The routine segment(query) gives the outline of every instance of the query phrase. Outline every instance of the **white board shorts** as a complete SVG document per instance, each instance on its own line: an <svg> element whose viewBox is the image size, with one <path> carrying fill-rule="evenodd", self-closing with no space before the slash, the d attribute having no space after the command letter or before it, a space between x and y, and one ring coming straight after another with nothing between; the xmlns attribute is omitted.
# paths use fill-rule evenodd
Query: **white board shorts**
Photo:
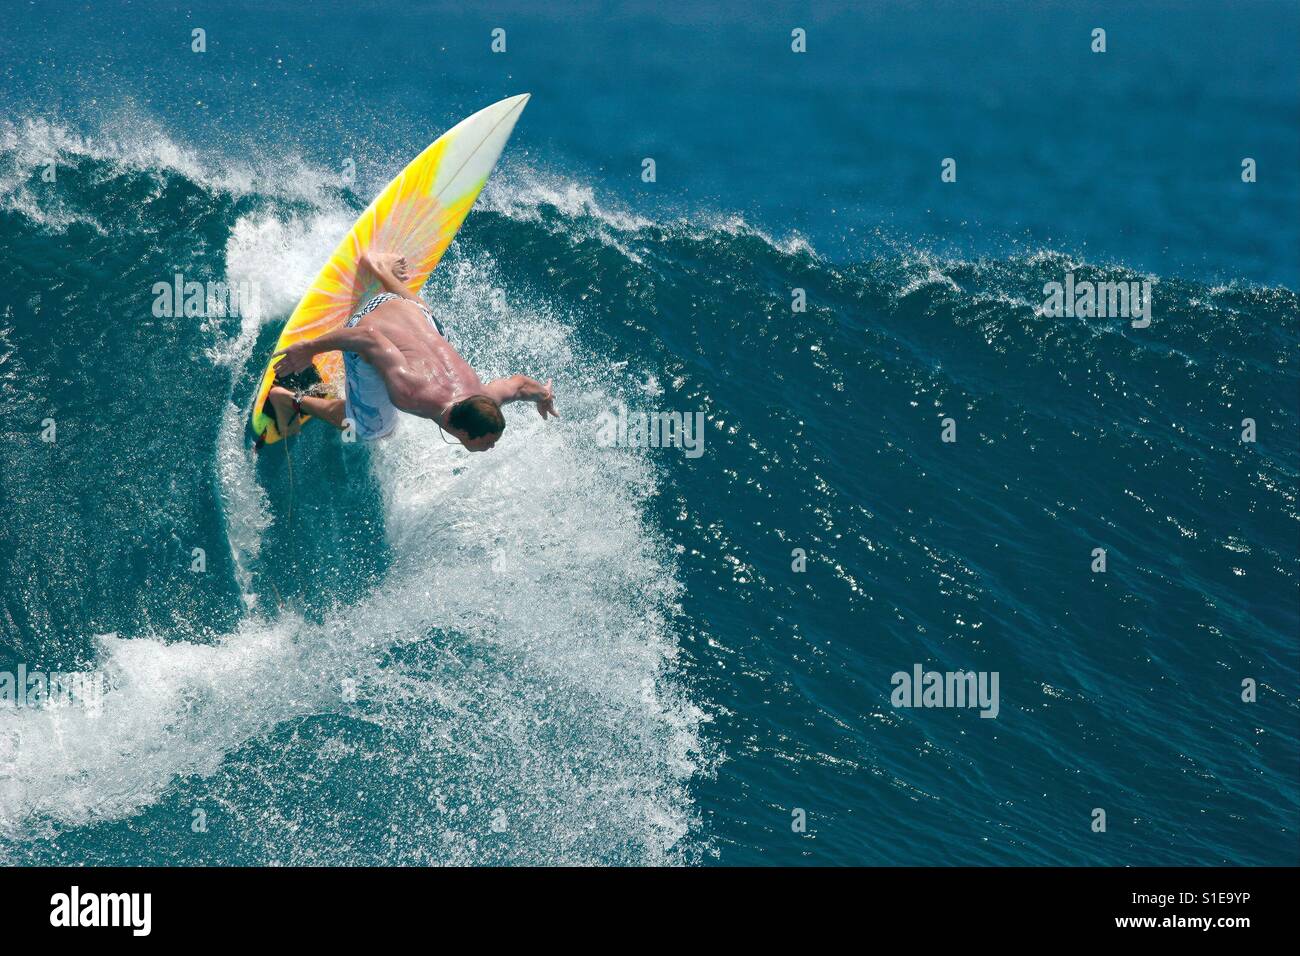
<svg viewBox="0 0 1300 956"><path fill-rule="evenodd" d="M343 355L344 369L345 417L352 422L357 437L365 441L375 441L390 436L397 428L399 411L392 402L381 374L357 353L345 351ZM392 293L384 292L370 299L365 306L348 320L345 327L354 327L368 314L380 305L400 297ZM427 306L420 303L422 310L436 331L445 337L443 330Z"/></svg>

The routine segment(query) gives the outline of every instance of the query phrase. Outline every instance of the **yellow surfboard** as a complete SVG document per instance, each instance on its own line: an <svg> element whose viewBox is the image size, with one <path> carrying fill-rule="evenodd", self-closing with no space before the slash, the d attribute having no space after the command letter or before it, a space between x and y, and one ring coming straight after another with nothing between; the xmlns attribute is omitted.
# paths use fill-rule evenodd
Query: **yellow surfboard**
<svg viewBox="0 0 1300 956"><path fill-rule="evenodd" d="M274 351L278 352L295 342L311 339L342 326L365 300L383 290L370 272L360 275L359 260L365 251L398 252L406 257L410 275L408 287L417 294L457 232L489 177L530 95L524 94L502 100L463 120L432 143L381 191L339 244L284 326ZM281 440L271 409L265 405L275 379L273 356L266 368L253 403L252 424L258 447ZM341 397L343 384L342 354L338 351L317 355L313 360L318 376Z"/></svg>

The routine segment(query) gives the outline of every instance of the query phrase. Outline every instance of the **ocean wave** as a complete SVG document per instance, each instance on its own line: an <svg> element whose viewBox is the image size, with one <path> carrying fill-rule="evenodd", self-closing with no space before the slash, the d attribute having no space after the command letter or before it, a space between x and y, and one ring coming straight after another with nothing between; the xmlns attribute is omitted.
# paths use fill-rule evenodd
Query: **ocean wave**
<svg viewBox="0 0 1300 956"><path fill-rule="evenodd" d="M734 751L763 748L774 764L870 769L870 782L912 798L940 793L928 767L967 769L979 755L913 715L856 720L879 702L795 700L810 673L843 668L868 683L896 657L984 661L1028 674L1026 708L1059 708L1067 724L1046 753L1009 704L1002 735L1046 771L1089 764L1072 733L1081 722L1141 739L1153 710L1095 690L1099 667L1140 688L1150 662L1069 612L1090 548L1104 543L1119 571L1087 597L1112 617L1184 602L1192 616L1276 652L1295 610L1284 602L1300 574L1279 536L1296 521L1295 403L1298 297L1288 289L1159 277L1157 314L1141 335L1123 320L1054 319L1041 308L1043 284L1068 272L1142 280L1143 272L1043 248L979 260L880 241L833 260L795 233L780 237L733 215L648 216L573 180L506 164L425 290L477 369L555 378L563 420L547 423L516 407L501 448L472 458L445 444L432 424L412 420L378 449L344 449L322 425L258 458L247 446L247 400L274 333L363 202L315 167L287 186L280 165L242 167L168 142L106 141L18 123L0 133L12 243L86 223L101 244L144 219L151 259L125 279L67 269L76 304L138 303L157 269L179 262L261 289L257 307L239 316L97 327L95 362L42 363L44 314L22 307L33 280L8 273L13 300L0 328L0 369L34 360L30 374L0 376L5 395L50 375L51 389L113 397L100 383L184 397L189 418L148 421L150 431L192 445L218 490L238 622L202 640L204 620L178 597L155 622L94 643L113 688L98 724L66 711L0 712L0 730L22 731L24 758L0 784L5 855L50 860L71 831L218 807L238 858L258 862L683 862L709 850L696 791L721 757L709 715L724 714ZM696 464L593 448L590 423L617 402L702 411L711 450ZM179 534L168 512L202 481L140 489L127 473L96 486L119 513L137 515L139 494L158 496L126 541ZM60 510L36 458L6 472L33 540ZM49 148L111 189L65 177L39 191L29 165ZM827 735L820 741L752 717L780 698ZM58 607L74 573L24 581L23 603ZM940 798L973 819L1000 798L977 784ZM790 583L788 554L806 548L814 586ZM942 417L957 419L961 443L945 447L936 437ZM141 452L114 457L110 443L90 453L145 470ZM198 368L227 387L185 393ZM1245 416L1263 424L1258 445L1237 440ZM149 361L160 334L183 361ZM836 617L820 631L805 612L834 605ZM1042 808L1038 832L1059 832L1061 821ZM1124 640L1158 625L1139 617ZM115 197L138 194L148 214ZM1033 853L1068 852L1041 839Z"/></svg>
<svg viewBox="0 0 1300 956"><path fill-rule="evenodd" d="M725 236L757 238L775 250L789 256L807 255L815 258L817 254L808 238L792 230L779 238L735 214L700 211L660 220L623 208L610 198L598 198L593 186L532 168L515 168L490 182L480 201L482 208L499 213L515 221L540 223L558 231L580 228L578 234L585 238L596 238L618 249L640 264L643 255L629 243L636 239L686 238L697 242L715 240Z"/></svg>
<svg viewBox="0 0 1300 956"><path fill-rule="evenodd" d="M294 153L257 160L247 155L237 157L210 153L177 141L161 124L147 116L126 112L106 119L94 132L78 131L67 124L42 117L0 118L0 155L13 167L6 178L0 179L0 198L10 194L20 182L49 164L75 166L87 159L107 164L119 173L147 173L179 176L206 190L234 197L256 195L315 202L342 185L338 174L313 166Z"/></svg>

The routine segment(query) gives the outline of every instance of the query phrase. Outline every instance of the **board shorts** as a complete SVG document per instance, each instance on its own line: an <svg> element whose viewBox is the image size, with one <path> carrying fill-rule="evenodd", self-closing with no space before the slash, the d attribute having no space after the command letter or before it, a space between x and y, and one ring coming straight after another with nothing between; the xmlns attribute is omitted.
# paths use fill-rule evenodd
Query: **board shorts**
<svg viewBox="0 0 1300 956"><path fill-rule="evenodd" d="M397 427L399 412L390 399L386 384L377 370L357 353L343 351L344 372L345 417L352 422L357 438L366 441L374 441L390 436ZM367 315L379 306L389 301L402 298L395 294L386 292L375 296L347 321L344 327L353 328ZM417 303L435 330L445 338L444 331L427 306L422 303Z"/></svg>

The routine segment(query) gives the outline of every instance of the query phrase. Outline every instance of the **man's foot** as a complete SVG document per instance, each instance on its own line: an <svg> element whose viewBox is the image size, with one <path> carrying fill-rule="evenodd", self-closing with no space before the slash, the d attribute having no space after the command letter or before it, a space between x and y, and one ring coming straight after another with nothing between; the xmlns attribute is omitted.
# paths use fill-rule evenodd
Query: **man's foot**
<svg viewBox="0 0 1300 956"><path fill-rule="evenodd" d="M295 396L293 392L284 387L276 386L271 389L267 400L271 404L276 422L277 430L281 437L287 437L297 434L300 430L301 424L298 420L299 416L294 404Z"/></svg>
<svg viewBox="0 0 1300 956"><path fill-rule="evenodd" d="M405 257L398 253L373 252L366 255L365 260L368 267L378 276L382 275L386 272L394 277L400 282L407 282L409 278L409 269Z"/></svg>

